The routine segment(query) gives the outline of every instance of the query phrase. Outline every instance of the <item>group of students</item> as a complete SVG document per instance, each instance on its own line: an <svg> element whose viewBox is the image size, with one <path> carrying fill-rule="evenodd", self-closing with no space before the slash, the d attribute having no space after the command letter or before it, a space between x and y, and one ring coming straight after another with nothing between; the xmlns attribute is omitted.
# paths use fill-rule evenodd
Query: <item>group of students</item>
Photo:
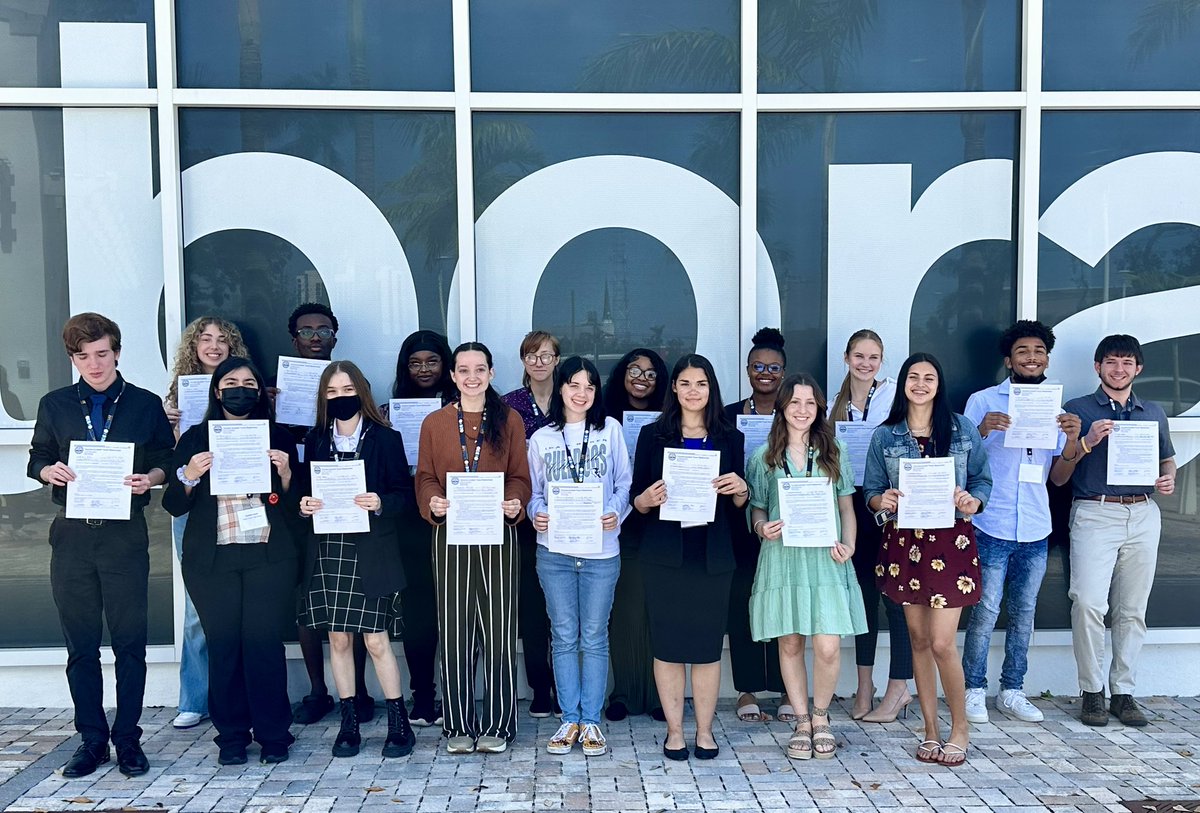
<svg viewBox="0 0 1200 813"><path fill-rule="evenodd" d="M1151 493L1172 494L1175 469L1166 416L1131 391L1144 359L1133 336L1106 336L1095 352L1099 389L1065 404L1055 449L1014 449L1004 445L1009 386L1043 382L1055 336L1041 322L1018 321L1000 339L1006 380L971 397L963 415L951 410L943 370L934 355L917 352L902 362L896 379L881 377L883 341L869 329L853 334L845 348L846 377L831 403L810 374L788 374L783 335L770 327L756 333L746 364L751 396L724 406L712 364L702 355L685 354L670 369L652 349L634 348L617 362L604 386L595 364L580 356L561 359L556 337L533 330L518 349L525 368L522 386L502 397L495 388L492 352L478 341L451 348L436 332L416 331L399 348L393 398L432 397L443 403L422 422L416 462L380 410L363 373L351 361L330 361L319 381L314 427L284 427L273 422L273 389L247 355L236 325L209 316L184 330L165 409L117 373L121 331L110 319L91 313L71 317L63 336L80 381L42 398L28 474L50 485L62 505L70 440L122 440L136 443L131 521L54 519L51 579L68 647L67 673L83 742L64 769L65 776L84 776L106 760L111 736L122 772L136 776L148 768L137 727L145 678L146 534L142 513L151 486L166 484L162 505L174 516L185 584L199 624L188 621L181 674L180 728L212 715L221 764L244 764L252 740L266 763L287 760L291 722L314 723L336 707L325 685L322 633L326 634L341 720L333 755L358 754L361 723L375 713L363 679L369 653L388 711L383 756L404 756L415 746L411 725L442 725L449 753L502 753L517 732L516 641L522 635L534 716L562 715L546 747L553 754L607 752L601 720L648 712L667 723L662 748L667 759L712 759L720 752L712 733L724 639L728 632L740 720L766 720L757 693L782 691L777 717L795 726L785 749L791 759L832 758L838 750L828 713L838 678L841 636L856 635L858 676L852 718L887 723L908 708L908 680L914 677L926 728L916 759L953 766L967 759L970 722L986 722L986 660L992 630L1006 593L1010 619L997 710L1026 721L1042 719L1022 691L1034 604L1045 566L1050 520L1046 482L1073 483L1070 598L1085 724L1104 725L1104 616L1113 592L1112 714L1131 726L1147 722L1131 695L1161 523ZM209 492L209 420L269 420L271 492L215 497ZM502 472L504 537L500 545L451 545L447 533L447 480L460 472ZM955 472L953 527L909 529L897 523L903 460L950 456ZM682 524L658 515L668 496L663 460L674 448L717 451L716 510L710 523ZM339 460L363 460L367 490L353 501L370 516L367 534L316 534L311 519L325 507L312 493L311 466ZM836 536L823 547L786 547L777 482L797 477L825 477L832 483ZM587 554L551 550L549 490L568 482L602 484L602 548ZM1115 419L1159 422L1160 476L1152 488L1106 484L1106 440ZM298 356L330 360L338 323L327 306L308 303L294 311L288 325ZM101 706L99 652L100 612L107 615L116 659L119 710L110 731ZM211 374L205 419L178 436L178 375ZM294 713L289 705L283 640L297 621L312 689ZM860 487L836 425L844 420L874 426ZM889 621L891 659L888 686L876 708L872 676L881 601ZM772 415L767 441L747 456L738 414ZM408 711L389 637L402 637L414 700ZM642 429L631 457L622 424L629 412L661 413ZM689 669L696 730L690 749L682 726ZM943 739L936 712L938 677L952 716L949 736ZM963 606L974 606L961 659L954 639ZM803 652L811 639L814 656L811 695ZM432 679L440 642L442 704ZM476 697L475 674L483 661L484 693Z"/></svg>

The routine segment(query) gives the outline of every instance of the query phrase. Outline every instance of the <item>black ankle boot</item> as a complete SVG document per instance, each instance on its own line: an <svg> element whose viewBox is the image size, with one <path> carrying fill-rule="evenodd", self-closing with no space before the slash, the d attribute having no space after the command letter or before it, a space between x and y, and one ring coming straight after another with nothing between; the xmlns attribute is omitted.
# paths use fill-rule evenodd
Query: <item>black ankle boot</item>
<svg viewBox="0 0 1200 813"><path fill-rule="evenodd" d="M342 698L340 702L341 722L341 727L332 749L332 756L337 757L352 757L359 753L361 739L354 698Z"/></svg>
<svg viewBox="0 0 1200 813"><path fill-rule="evenodd" d="M382 756L391 758L408 756L412 751L416 742L416 737L410 726L403 698L386 699L388 726L388 734L382 750Z"/></svg>

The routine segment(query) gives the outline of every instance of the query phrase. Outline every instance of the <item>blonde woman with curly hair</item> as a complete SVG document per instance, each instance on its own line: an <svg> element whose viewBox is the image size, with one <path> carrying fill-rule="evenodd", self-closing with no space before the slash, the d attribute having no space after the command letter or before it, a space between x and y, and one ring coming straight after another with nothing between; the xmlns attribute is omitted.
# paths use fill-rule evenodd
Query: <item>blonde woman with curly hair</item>
<svg viewBox="0 0 1200 813"><path fill-rule="evenodd" d="M211 375L218 365L231 356L246 358L248 354L240 331L233 323L214 316L203 316L191 322L182 332L172 369L170 388L165 399L164 409L178 439L181 413L178 403L178 378L183 375ZM172 724L177 728L192 728L208 717L208 658L207 645L199 619L190 597L185 595L184 640L180 668L180 693L177 716ZM177 555L182 555L182 541L188 514L173 519L172 526Z"/></svg>

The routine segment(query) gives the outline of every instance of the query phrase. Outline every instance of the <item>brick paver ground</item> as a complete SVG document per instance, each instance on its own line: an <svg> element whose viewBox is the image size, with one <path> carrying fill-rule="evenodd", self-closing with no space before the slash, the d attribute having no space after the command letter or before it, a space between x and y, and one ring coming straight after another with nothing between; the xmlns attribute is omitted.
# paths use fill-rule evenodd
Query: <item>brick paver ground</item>
<svg viewBox="0 0 1200 813"><path fill-rule="evenodd" d="M1200 808L1200 698L1149 698L1144 702L1152 724L1143 730L1125 728L1115 721L1102 730L1085 727L1075 719L1077 699L1037 700L1047 714L1044 724L1025 724L1001 718L974 728L969 764L955 769L919 764L911 757L922 730L918 714L885 726L850 722L847 701L833 714L840 747L836 759L793 762L783 755L789 728L779 723L745 724L737 721L728 702L720 707L716 729L721 755L714 761L667 762L661 755L662 726L643 716L606 726L612 751L606 756L586 759L578 750L566 758L547 755L543 745L558 721L522 718L518 739L504 755L447 756L437 730L419 730L417 750L408 759L384 761L379 755L386 724L378 717L364 728L364 750L357 758L332 760L329 750L336 730L334 714L316 726L292 728L298 738L288 763L260 766L253 746L249 766L219 767L209 725L182 732L172 728L173 709L148 709L142 722L151 771L145 777L126 779L110 764L83 779L66 780L55 773L77 745L67 709L0 709L0 810L54 810L301 811L305 813L487 811L767 811L785 809L824 811L874 810L959 812L1125 811L1122 801L1148 799L1198 800L1182 809Z"/></svg>

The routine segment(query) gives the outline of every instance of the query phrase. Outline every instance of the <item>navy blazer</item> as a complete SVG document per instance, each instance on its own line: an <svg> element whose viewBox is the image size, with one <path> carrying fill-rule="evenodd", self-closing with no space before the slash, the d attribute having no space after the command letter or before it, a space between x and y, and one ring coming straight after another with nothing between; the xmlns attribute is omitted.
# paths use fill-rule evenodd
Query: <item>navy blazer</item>
<svg viewBox="0 0 1200 813"><path fill-rule="evenodd" d="M400 433L391 428L368 421L365 425L358 447L359 457L364 463L367 492L377 493L382 501L379 515L369 511L370 532L346 535L347 540L355 542L363 593L370 599L388 596L403 589L406 582L400 554L401 537L398 531L397 518L410 515L414 508L413 482ZM311 477L309 466L313 463L335 459L330 429L314 429L305 438L306 459L299 473L298 492L303 497L311 494ZM313 533L311 519L307 524L307 541L303 584L307 585L311 579L317 561L319 538ZM419 537L428 545L428 531Z"/></svg>
<svg viewBox="0 0 1200 813"><path fill-rule="evenodd" d="M696 530L707 534L707 572L714 575L735 570L735 545L742 544L740 529L745 523L745 509L734 506L733 497L718 495L714 521ZM640 554L643 561L670 567L680 567L683 561L683 530L679 522L659 520L657 507L642 515L634 506L626 525L632 520L640 536ZM683 448L682 437L664 435L657 422L645 427L640 434L635 456L630 497L631 502L652 484L662 478L663 450L669 448ZM744 477L744 435L733 427L709 435L711 449L720 452L720 474L732 472Z"/></svg>
<svg viewBox="0 0 1200 813"><path fill-rule="evenodd" d="M177 477L178 467L185 466L195 454L208 450L208 420L189 429L181 436L168 472L162 503L165 510L175 517L189 514L183 541L181 562L184 568L199 574L211 573L217 548L216 541L217 501L210 493L210 479L207 472L189 494ZM297 558L299 492L296 487L296 476L300 467L291 435L283 426L270 422L270 448L288 453L292 479L289 490L284 493L278 471L271 465L272 493L260 495L267 514L270 530L266 545L269 561L280 562Z"/></svg>

